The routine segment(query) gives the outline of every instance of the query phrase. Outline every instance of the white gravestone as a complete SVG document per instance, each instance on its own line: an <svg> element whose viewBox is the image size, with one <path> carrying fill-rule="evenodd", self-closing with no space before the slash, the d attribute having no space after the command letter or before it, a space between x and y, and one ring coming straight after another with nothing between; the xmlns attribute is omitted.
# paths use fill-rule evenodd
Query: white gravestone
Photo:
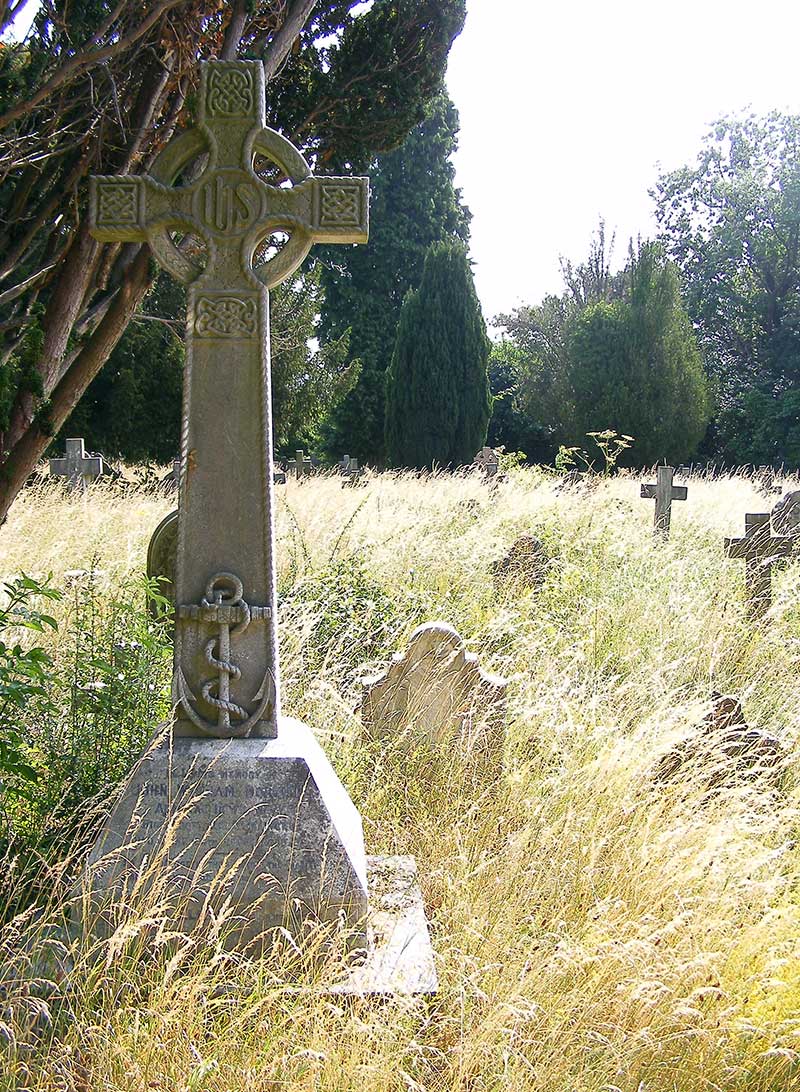
<svg viewBox="0 0 800 1092"><path fill-rule="evenodd" d="M416 740L431 745L445 753L476 761L481 765L497 768L502 764L503 736L506 713L507 680L482 670L475 654L468 652L463 640L455 629L446 623L435 622L422 625L413 632L405 651L394 655L387 669L363 683L361 714L366 733L372 738L405 739L412 745Z"/></svg>
<svg viewBox="0 0 800 1092"><path fill-rule="evenodd" d="M67 438L65 446L65 456L61 458L50 458L49 463L50 477L66 477L68 489L85 492L91 482L106 473L107 469L102 455L85 452L84 438Z"/></svg>

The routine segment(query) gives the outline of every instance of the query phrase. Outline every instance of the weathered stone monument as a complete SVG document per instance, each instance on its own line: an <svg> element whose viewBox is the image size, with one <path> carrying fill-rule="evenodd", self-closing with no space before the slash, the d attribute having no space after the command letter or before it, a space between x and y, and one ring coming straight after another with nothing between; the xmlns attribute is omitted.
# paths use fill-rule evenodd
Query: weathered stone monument
<svg viewBox="0 0 800 1092"><path fill-rule="evenodd" d="M175 586L177 562L178 530L178 510L171 512L159 523L150 540L146 563L146 573L148 580L157 581L159 594L165 597L175 607ZM158 613L155 604L151 601L151 611L155 617Z"/></svg>
<svg viewBox="0 0 800 1092"><path fill-rule="evenodd" d="M180 458L176 458L173 462L171 471L161 479L160 483L167 492L171 493L177 491L180 481L180 466L181 468Z"/></svg>
<svg viewBox="0 0 800 1092"><path fill-rule="evenodd" d="M67 438L65 446L65 456L49 459L49 471L51 477L66 477L68 489L76 491L85 492L92 481L108 472L109 468L100 454L86 453L83 438Z"/></svg>
<svg viewBox="0 0 800 1092"><path fill-rule="evenodd" d="M170 913L177 928L190 931L208 911L229 913L229 943L257 947L277 927L286 926L300 936L318 922L334 924L347 942L369 952L355 987L360 990L430 989L435 982L420 897L408 888L414 865L408 858L375 860L386 907L395 875L399 893L391 929L384 919L380 943L369 931L368 874L360 816L308 727L281 713L276 627L268 290L293 273L314 243L365 243L368 232L368 179L313 176L301 153L277 132L265 127L264 73L260 62L209 62L201 66L197 127L174 138L155 160L150 176L93 178L90 213L94 235L104 241L147 241L161 264L189 286L179 505L175 541L174 718L138 763L91 853L89 875L94 898L104 898L113 913L113 898L143 872L171 895ZM172 232L192 233L205 241L209 259L202 269L177 247ZM256 257L263 242L279 230L291 237L277 256L259 265ZM268 184L255 172L256 157L268 160L280 171L280 184ZM208 155L201 174L180 186L184 171L201 155Z"/></svg>
<svg viewBox="0 0 800 1092"><path fill-rule="evenodd" d="M667 466L657 466L657 482L653 484L642 484L640 494L643 499L655 499L655 507L654 528L655 534L664 538L669 536L671 521L671 505L673 500L683 501L687 499L688 491L686 486L673 486L674 468Z"/></svg>
<svg viewBox="0 0 800 1092"><path fill-rule="evenodd" d="M770 513L748 513L745 517L745 536L740 538L724 538L724 549L727 557L745 560L745 588L749 614L754 618L761 618L767 613L771 604L771 572L773 564L790 556L794 543L792 537L771 535Z"/></svg>
<svg viewBox="0 0 800 1092"><path fill-rule="evenodd" d="M397 740L403 738L412 745L427 744L443 755L463 758L494 770L501 766L506 708L507 680L482 670L475 654L467 651L463 640L452 626L439 622L422 624L412 634L405 652L394 655L387 669L363 682L361 714L367 737Z"/></svg>
<svg viewBox="0 0 800 1092"><path fill-rule="evenodd" d="M544 580L550 563L550 559L541 541L534 536L525 534L515 540L506 556L492 564L491 569L496 591L509 590L521 592L527 589L540 587Z"/></svg>
<svg viewBox="0 0 800 1092"><path fill-rule="evenodd" d="M487 478L493 478L499 473L499 455L495 450L485 445L475 456L473 460L472 466L482 471Z"/></svg>

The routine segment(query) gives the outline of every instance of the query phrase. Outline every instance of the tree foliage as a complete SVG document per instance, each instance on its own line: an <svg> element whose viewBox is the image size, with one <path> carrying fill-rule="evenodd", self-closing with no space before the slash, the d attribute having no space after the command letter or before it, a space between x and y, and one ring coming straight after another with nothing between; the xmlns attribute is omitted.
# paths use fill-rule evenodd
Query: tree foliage
<svg viewBox="0 0 800 1092"><path fill-rule="evenodd" d="M526 355L522 348L509 338L504 338L491 346L488 364L488 376L492 401L492 408L486 442L494 448L502 447L508 452L522 452L530 462L544 462L552 457L554 428L552 424L543 424L541 417L532 416L522 394L529 379Z"/></svg>
<svg viewBox="0 0 800 1092"><path fill-rule="evenodd" d="M322 327L323 339L337 338L350 329L350 357L360 362L360 373L352 390L335 409L323 432L324 447L332 457L350 452L362 462L382 463L384 459L384 416L385 374L393 353L401 307L407 291L419 285L427 248L434 242L448 238L467 242L470 216L453 184L454 170L450 159L457 145L458 113L443 90L429 104L424 121L415 128L399 150L378 157L370 170L372 197L370 245L362 248L328 248L323 256L325 296Z"/></svg>
<svg viewBox="0 0 800 1092"><path fill-rule="evenodd" d="M400 467L458 466L470 462L485 441L491 405L487 373L489 344L465 248L459 243L445 242L432 244L426 255L419 289L409 291L402 306L395 350L386 377L386 445L390 465Z"/></svg>
<svg viewBox="0 0 800 1092"><path fill-rule="evenodd" d="M525 307L498 319L523 356L517 359L520 397L529 418L550 427L553 444L581 445L588 433L609 429L635 437L636 444L622 460L646 465L662 458L677 460L692 456L704 434L709 416L708 387L697 345L681 299L677 271L657 244L645 243L630 249L628 264L621 273L611 275L602 227L586 265L564 264L565 292L561 297L547 297L539 307Z"/></svg>
<svg viewBox="0 0 800 1092"><path fill-rule="evenodd" d="M426 102L440 85L450 43L464 21L464 0L377 0L367 8L358 0L144 0L134 5L101 0L51 0L37 13L29 40L0 52L0 241L0 331L3 335L0 419L0 515L109 355L153 281L156 272L146 244L99 244L90 236L85 214L88 175L145 171L177 128L192 123L198 58L243 56L263 59L269 84L268 120L302 147L316 169L363 166L376 153L397 146L423 115Z"/></svg>
<svg viewBox="0 0 800 1092"><path fill-rule="evenodd" d="M737 460L749 452L765 461L771 446L778 456L787 450L765 440L769 433L775 442L787 427L780 421L792 413L790 396L800 384L800 117L774 112L766 116L725 117L716 123L705 137L696 164L663 175L653 191L662 237L668 252L680 271L687 305L710 374L714 377L720 413L716 434L719 450ZM765 442L753 445L750 426L757 424Z"/></svg>
<svg viewBox="0 0 800 1092"><path fill-rule="evenodd" d="M708 418L707 383L693 333L681 302L676 270L664 260L655 244L644 244L631 259L625 273L625 298L589 304L576 319L569 332L569 373L573 411L570 439L575 442L588 433L608 428L635 438L636 443L626 459L644 465L661 460L676 461L692 456L704 434Z"/></svg>

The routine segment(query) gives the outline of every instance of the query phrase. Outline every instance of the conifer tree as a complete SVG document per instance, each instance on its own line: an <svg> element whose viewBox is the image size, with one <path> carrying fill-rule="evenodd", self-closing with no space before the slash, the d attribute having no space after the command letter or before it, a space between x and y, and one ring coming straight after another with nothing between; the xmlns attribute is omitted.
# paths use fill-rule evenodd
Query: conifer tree
<svg viewBox="0 0 800 1092"><path fill-rule="evenodd" d="M457 143L458 113L443 91L428 106L425 119L396 151L378 156L369 170L371 181L371 229L369 246L352 248L332 248L323 254L325 299L321 333L323 343L350 331L350 360L360 362L360 373L351 391L333 411L321 435L323 449L334 458L346 452L367 463L384 463L384 397L386 372L393 353L401 307L406 293L420 283L426 250L434 242L447 239L468 240L470 214L453 185L454 169L450 160Z"/></svg>
<svg viewBox="0 0 800 1092"><path fill-rule="evenodd" d="M386 445L389 464L396 467L458 466L470 462L485 441L491 406L487 368L490 347L465 248L451 241L432 244L426 255L419 289L410 291L402 306L394 354L386 376Z"/></svg>
<svg viewBox="0 0 800 1092"><path fill-rule="evenodd" d="M567 333L568 380L572 396L572 420L566 429L572 443L581 443L588 432L611 428L635 438L635 446L624 461L647 465L661 459L676 461L693 456L705 431L709 414L708 385L694 334L681 300L676 267L665 259L660 245L646 242L631 257L621 280L622 298L594 301L571 320Z"/></svg>

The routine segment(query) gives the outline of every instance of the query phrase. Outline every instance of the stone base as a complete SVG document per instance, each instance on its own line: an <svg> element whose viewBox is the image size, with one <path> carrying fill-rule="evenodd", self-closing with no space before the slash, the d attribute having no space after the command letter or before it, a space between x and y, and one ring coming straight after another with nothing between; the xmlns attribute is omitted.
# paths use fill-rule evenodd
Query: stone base
<svg viewBox="0 0 800 1092"><path fill-rule="evenodd" d="M97 908L98 926L111 928L125 908L154 906L182 933L221 919L229 946L254 951L275 928L285 926L298 936L319 923L334 923L348 948L365 946L366 862L360 816L308 726L291 718L281 718L277 739L177 739L168 728L138 761L90 854L86 876L92 905Z"/></svg>
<svg viewBox="0 0 800 1092"><path fill-rule="evenodd" d="M362 996L387 996L433 994L439 989L432 949L414 859L403 856L367 857L369 904L367 920L367 957L349 972L345 980L325 990L335 994Z"/></svg>

